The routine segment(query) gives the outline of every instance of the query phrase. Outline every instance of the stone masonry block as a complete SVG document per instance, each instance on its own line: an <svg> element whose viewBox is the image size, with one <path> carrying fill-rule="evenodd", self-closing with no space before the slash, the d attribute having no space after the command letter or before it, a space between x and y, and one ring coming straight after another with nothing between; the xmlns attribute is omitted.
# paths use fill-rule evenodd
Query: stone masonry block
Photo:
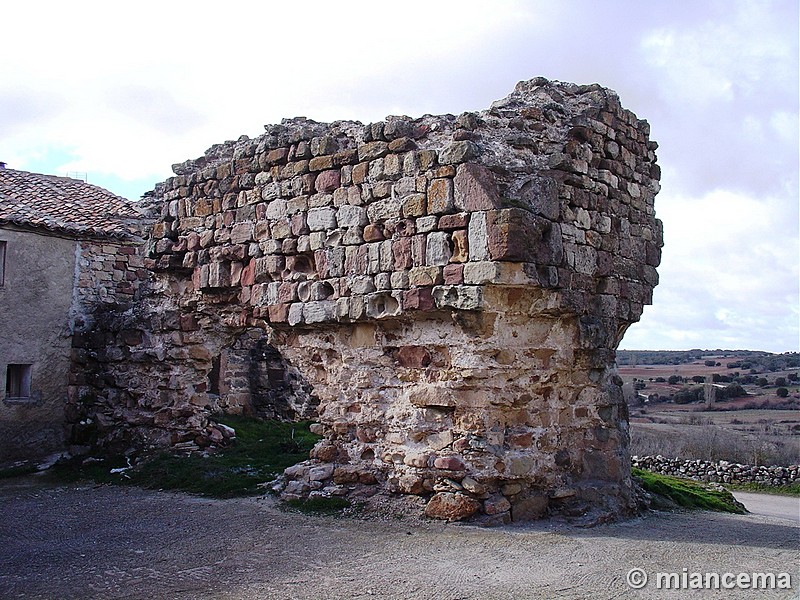
<svg viewBox="0 0 800 600"><path fill-rule="evenodd" d="M413 287L438 285L443 282L442 267L434 266L413 267L409 272L409 285Z"/></svg>
<svg viewBox="0 0 800 600"><path fill-rule="evenodd" d="M487 222L487 212L476 212L471 215L468 230L468 238L469 260L474 261L483 261L489 259L488 235Z"/></svg>
<svg viewBox="0 0 800 600"><path fill-rule="evenodd" d="M494 174L485 167L474 163L466 163L458 166L457 172L454 182L454 204L457 209L470 212L500 208L500 197L495 179Z"/></svg>
<svg viewBox="0 0 800 600"><path fill-rule="evenodd" d="M538 252L541 247L543 234L549 225L549 221L522 209L512 208L487 212L487 242L489 255L492 260L503 261L536 262Z"/></svg>
<svg viewBox="0 0 800 600"><path fill-rule="evenodd" d="M336 209L329 207L325 207L323 208L317 208L308 210L307 222L309 229L313 232L337 228Z"/></svg>
<svg viewBox="0 0 800 600"><path fill-rule="evenodd" d="M369 161L385 156L389 151L387 142L375 141L358 146L358 158L360 162Z"/></svg>
<svg viewBox="0 0 800 600"><path fill-rule="evenodd" d="M440 164L445 165L455 164L465 162L477 157L480 153L479 147L474 142L467 140L462 141L454 141L439 152L439 160Z"/></svg>
<svg viewBox="0 0 800 600"><path fill-rule="evenodd" d="M402 298L402 306L403 310L432 310L436 305L432 293L432 287L418 287L404 292Z"/></svg>
<svg viewBox="0 0 800 600"><path fill-rule="evenodd" d="M366 312L368 317L376 319L382 319L397 316L402 312L401 297L401 292L378 292L370 294L366 297Z"/></svg>
<svg viewBox="0 0 800 600"><path fill-rule="evenodd" d="M444 285L458 285L464 283L464 273L463 275L464 265L460 264L450 264L445 266L443 270Z"/></svg>
<svg viewBox="0 0 800 600"><path fill-rule="evenodd" d="M469 260L469 253L468 234L466 230L458 230L451 233L452 249L452 255L449 262L462 263Z"/></svg>
<svg viewBox="0 0 800 600"><path fill-rule="evenodd" d="M478 310L482 307L483 299L482 288L478 286L458 285L446 286L440 285L433 288L433 296L438 308L449 308L463 310Z"/></svg>
<svg viewBox="0 0 800 600"><path fill-rule="evenodd" d="M340 185L340 172L337 170L326 170L317 175L315 183L315 188L318 193L330 193L337 189Z"/></svg>
<svg viewBox="0 0 800 600"><path fill-rule="evenodd" d="M427 199L427 212L430 214L438 214L450 212L454 209L454 199L453 180L448 178L439 178L431 180L428 186Z"/></svg>
<svg viewBox="0 0 800 600"><path fill-rule="evenodd" d="M289 307L287 321L289 325L293 326L298 325L303 323L303 312L304 304L299 302L297 303L292 303Z"/></svg>
<svg viewBox="0 0 800 600"><path fill-rule="evenodd" d="M366 209L360 206L344 205L338 209L337 220L339 227L364 227L368 222Z"/></svg>
<svg viewBox="0 0 800 600"><path fill-rule="evenodd" d="M402 216L405 218L424 216L426 213L426 208L427 198L425 194L419 193L413 193L402 198Z"/></svg>
<svg viewBox="0 0 800 600"><path fill-rule="evenodd" d="M335 320L336 312L336 301L312 301L306 303L303 308L303 319L306 324L322 323Z"/></svg>
<svg viewBox="0 0 800 600"><path fill-rule="evenodd" d="M434 265L443 266L449 263L452 255L450 235L445 232L434 232L428 234L426 240L426 265Z"/></svg>

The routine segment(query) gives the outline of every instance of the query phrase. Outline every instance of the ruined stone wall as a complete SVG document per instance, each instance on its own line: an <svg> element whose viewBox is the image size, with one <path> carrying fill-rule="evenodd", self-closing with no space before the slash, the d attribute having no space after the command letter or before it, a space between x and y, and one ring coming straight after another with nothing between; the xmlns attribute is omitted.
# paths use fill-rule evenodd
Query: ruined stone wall
<svg viewBox="0 0 800 600"><path fill-rule="evenodd" d="M91 310L98 304L129 303L133 301L140 284L149 278L149 273L144 267L144 259L141 253L141 241L131 240L83 240L78 242L77 256L78 274L76 289L76 303L80 311L87 309Z"/></svg>
<svg viewBox="0 0 800 600"><path fill-rule="evenodd" d="M267 127L264 135L212 147L203 157L173 167L177 174L154 191L163 208L147 245L145 266L156 275L145 296L126 313L110 313L84 344L88 354L103 346L113 353L86 361L87 384L96 398L84 411L94 426L84 434L102 446L223 443L225 434L209 417L215 412L242 412L291 418L316 414L323 437L308 462L286 471L284 496L403 494L418 498L430 516L453 519L475 516L495 521L534 518L552 512L579 514L591 509L617 514L631 509L627 421L619 380L613 372L615 349L627 327L638 319L656 284L662 234L652 206L660 178L647 123L621 107L615 94L598 86L577 86L538 79L518 84L514 92L485 111L454 116L394 117L368 125L346 121L324 124L298 118Z"/></svg>

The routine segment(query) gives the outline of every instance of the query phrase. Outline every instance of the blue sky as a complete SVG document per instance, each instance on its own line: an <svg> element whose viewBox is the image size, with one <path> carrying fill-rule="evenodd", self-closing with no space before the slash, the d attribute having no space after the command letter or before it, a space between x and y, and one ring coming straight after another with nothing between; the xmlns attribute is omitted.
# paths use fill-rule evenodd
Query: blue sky
<svg viewBox="0 0 800 600"><path fill-rule="evenodd" d="M666 244L653 304L627 334L620 347L637 349L744 348L779 352L800 350L798 296L798 4L796 0L544 1L359 3L355 2L256 3L232 0L212 9L196 2L139 2L132 4L79 1L16 3L3 9L4 33L0 40L0 158L12 168L57 174L86 173L89 181L134 199L171 174L170 165L200 155L213 143L262 132L265 124L300 115L322 121L353 119L370 122L392 114L423 115L479 110L509 93L517 81L538 76L581 83L598 82L619 92L623 104L651 123L663 176L655 212L664 222Z"/></svg>

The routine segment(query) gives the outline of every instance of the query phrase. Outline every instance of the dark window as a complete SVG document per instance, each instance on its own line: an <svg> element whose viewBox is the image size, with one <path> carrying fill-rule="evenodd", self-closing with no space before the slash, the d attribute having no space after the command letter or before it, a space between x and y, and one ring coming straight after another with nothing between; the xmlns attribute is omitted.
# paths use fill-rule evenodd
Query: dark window
<svg viewBox="0 0 800 600"><path fill-rule="evenodd" d="M32 365L28 364L9 364L7 368L6 387L6 398L26 398L31 396L31 369Z"/></svg>
<svg viewBox="0 0 800 600"><path fill-rule="evenodd" d="M0 286L4 286L5 270L5 264L6 246L7 242L3 241L0 241Z"/></svg>

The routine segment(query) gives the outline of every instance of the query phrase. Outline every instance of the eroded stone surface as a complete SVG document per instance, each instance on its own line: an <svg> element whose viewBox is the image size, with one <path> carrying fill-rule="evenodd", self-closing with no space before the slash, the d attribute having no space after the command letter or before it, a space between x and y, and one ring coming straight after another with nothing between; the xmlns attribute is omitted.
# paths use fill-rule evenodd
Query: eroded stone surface
<svg viewBox="0 0 800 600"><path fill-rule="evenodd" d="M222 411L285 418L316 417L322 438L307 462L286 471L281 486L283 496L409 494L429 498L427 514L444 519L478 518L495 523L593 511L623 514L632 508L626 409L613 367L615 350L627 327L638 319L656 284L663 232L652 207L660 176L647 124L620 106L617 96L604 88L535 80L519 83L514 92L485 111L458 116L395 117L368 125L343 120L329 125L299 118L267 127L264 136L214 146L201 158L173 166L176 174L153 192L162 213L147 242L145 267L154 275L140 301L100 318L78 345L89 357L80 367L73 397L93 399L73 408L77 418L91 421L96 443L105 448L158 445L201 447L228 440L209 417Z"/></svg>

